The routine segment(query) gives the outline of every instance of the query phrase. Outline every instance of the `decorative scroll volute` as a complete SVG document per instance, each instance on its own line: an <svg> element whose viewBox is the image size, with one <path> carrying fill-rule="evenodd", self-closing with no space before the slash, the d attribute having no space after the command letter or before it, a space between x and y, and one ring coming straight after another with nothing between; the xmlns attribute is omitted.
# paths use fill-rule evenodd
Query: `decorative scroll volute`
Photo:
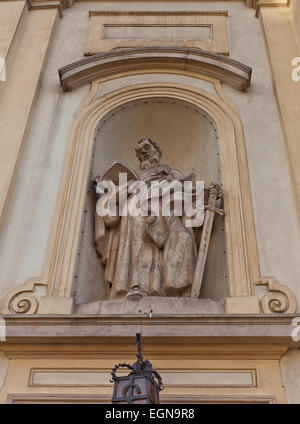
<svg viewBox="0 0 300 424"><path fill-rule="evenodd" d="M278 283L274 277L267 277L262 279L256 283L257 286L266 285L270 293L264 296L261 302L261 308L264 313L296 313L296 299L294 293L287 287Z"/></svg>
<svg viewBox="0 0 300 424"><path fill-rule="evenodd" d="M47 286L47 284L33 279L29 279L24 285L13 290L3 299L2 304L2 314L32 314L36 313L38 309L39 301L36 295L35 290L36 286Z"/></svg>

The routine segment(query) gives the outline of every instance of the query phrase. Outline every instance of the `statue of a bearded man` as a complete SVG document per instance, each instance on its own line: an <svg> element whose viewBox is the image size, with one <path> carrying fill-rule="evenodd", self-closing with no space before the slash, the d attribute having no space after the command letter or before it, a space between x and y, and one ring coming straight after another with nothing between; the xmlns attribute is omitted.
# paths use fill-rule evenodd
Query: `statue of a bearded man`
<svg viewBox="0 0 300 424"><path fill-rule="evenodd" d="M130 204L136 201L137 194L129 191L127 198L128 215L123 215L117 212L114 217L109 214L102 216L96 212L95 238L97 250L105 267L105 280L110 286L110 298L149 296L190 296L197 256L197 248L194 229L186 225L188 217L183 214L177 217L171 205L169 216L145 216L130 213ZM158 144L149 139L143 139L138 142L136 149L136 154L140 164L139 169L135 171L140 181L144 181L148 188L154 180L160 182L184 181L185 177L181 172L166 165L161 162L162 152ZM119 197L121 188L117 186L116 191L117 202ZM101 183L98 176L95 181L96 186ZM102 202L105 196L97 201ZM161 197L159 201L161 211ZM191 181L191 176L187 177Z"/></svg>

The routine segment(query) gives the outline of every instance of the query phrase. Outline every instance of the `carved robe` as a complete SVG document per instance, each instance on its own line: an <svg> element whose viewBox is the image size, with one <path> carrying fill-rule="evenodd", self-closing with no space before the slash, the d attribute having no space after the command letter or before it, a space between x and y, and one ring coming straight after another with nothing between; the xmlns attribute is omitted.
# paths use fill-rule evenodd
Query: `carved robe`
<svg viewBox="0 0 300 424"><path fill-rule="evenodd" d="M173 216L171 208L171 217L161 216L156 217L150 216L111 216L101 217L96 213L95 221L96 247L105 268L105 281L111 285L111 298L124 297L132 288L137 288L146 295L153 296L189 296L192 283L197 254L197 249L193 229L184 226L185 217ZM183 179L183 175L178 171L172 169L161 163L158 167L138 172L140 179L148 185L154 180L165 180L170 181ZM128 206L133 201L135 194L128 194Z"/></svg>

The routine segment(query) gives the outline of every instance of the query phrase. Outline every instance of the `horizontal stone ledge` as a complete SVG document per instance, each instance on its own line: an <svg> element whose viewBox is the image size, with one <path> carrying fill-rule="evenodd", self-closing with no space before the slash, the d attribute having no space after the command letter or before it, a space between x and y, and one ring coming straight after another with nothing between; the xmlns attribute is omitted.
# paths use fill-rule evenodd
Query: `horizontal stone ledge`
<svg viewBox="0 0 300 424"><path fill-rule="evenodd" d="M293 319L297 317L300 324L300 314L272 315L211 315L189 315L165 316L155 315L150 316L130 315L103 315L99 316L81 315L0 315L4 319L6 330L6 343L26 342L43 343L47 342L60 343L68 342L103 343L107 342L126 343L134 342L136 332L141 332L144 340L146 339L154 343L168 342L181 343L183 339L191 343L242 343L283 344L293 347L300 346L300 342L296 342L292 340L293 323Z"/></svg>
<svg viewBox="0 0 300 424"><path fill-rule="evenodd" d="M103 77L113 76L123 72L134 72L143 70L151 72L151 69L170 70L176 70L179 72L192 72L209 76L214 78L238 90L245 91L250 85L252 72L252 68L233 59L222 55L194 48L174 47L140 47L138 48L117 49L104 53L96 54L63 67L58 70L60 81L64 91L68 91Z"/></svg>

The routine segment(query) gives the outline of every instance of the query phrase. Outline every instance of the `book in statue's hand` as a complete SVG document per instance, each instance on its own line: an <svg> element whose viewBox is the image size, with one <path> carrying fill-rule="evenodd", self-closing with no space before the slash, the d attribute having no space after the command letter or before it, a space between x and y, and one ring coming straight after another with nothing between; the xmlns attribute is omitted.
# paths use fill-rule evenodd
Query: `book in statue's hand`
<svg viewBox="0 0 300 424"><path fill-rule="evenodd" d="M131 180L135 181L140 180L139 176L137 175L135 171L126 164L121 162L122 161L115 161L105 172L101 177L97 176L94 180L95 185L102 181L112 181L115 185L119 185L119 176L121 173L127 175L127 179L128 183Z"/></svg>

